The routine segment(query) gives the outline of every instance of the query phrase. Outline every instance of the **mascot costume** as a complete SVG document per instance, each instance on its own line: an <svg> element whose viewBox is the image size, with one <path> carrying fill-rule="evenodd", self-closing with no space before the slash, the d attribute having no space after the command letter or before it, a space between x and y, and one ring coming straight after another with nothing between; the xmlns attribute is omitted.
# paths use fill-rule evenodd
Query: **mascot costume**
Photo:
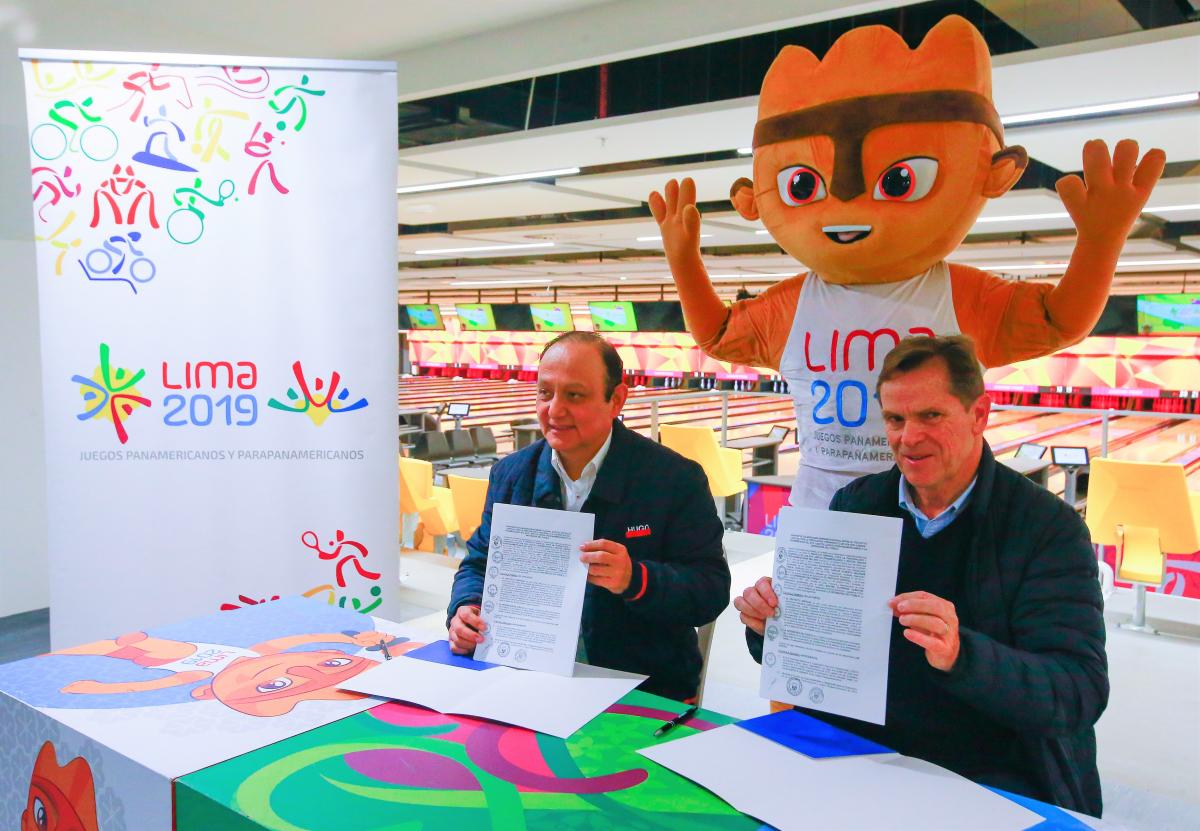
<svg viewBox="0 0 1200 831"><path fill-rule="evenodd" d="M1085 338L1102 312L1123 242L1165 166L1165 154L1153 149L1140 161L1136 142L1118 142L1111 159L1104 141L1089 141L1083 149L1083 178L1067 175L1055 187L1077 228L1077 242L1067 269L1057 286L1013 282L945 259L965 238L988 199L1001 196L1018 181L1028 161L1024 148L1004 145L1001 122L991 100L990 58L983 38L965 18L950 16L938 23L915 51L887 27L864 27L842 35L821 61L805 48L785 46L763 79L753 145L754 180L740 179L731 188L731 201L742 218L761 221L778 244L812 271L783 281L756 298L726 307L713 290L701 258L694 182L672 182L649 196L689 329L700 347L719 360L778 369L794 396L801 460L790 504L825 508L836 490L858 476L887 469L893 463L874 390L882 357L904 336L962 333L973 337L980 362L989 367L1048 354Z"/></svg>

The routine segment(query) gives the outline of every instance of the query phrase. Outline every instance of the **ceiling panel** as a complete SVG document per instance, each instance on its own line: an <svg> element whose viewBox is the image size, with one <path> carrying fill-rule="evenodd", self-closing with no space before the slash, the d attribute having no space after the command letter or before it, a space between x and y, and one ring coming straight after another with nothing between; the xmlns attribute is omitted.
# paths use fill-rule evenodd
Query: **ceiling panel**
<svg viewBox="0 0 1200 831"><path fill-rule="evenodd" d="M677 165L623 172L571 178L570 186L574 189L647 201L651 190L663 192L667 181L672 178L680 180L689 176L695 181L698 202L728 200L731 185L740 177L753 178L753 160L748 156L742 158L694 165Z"/></svg>
<svg viewBox="0 0 1200 831"><path fill-rule="evenodd" d="M1005 55L994 59L993 80L993 99L1001 115L1013 115L1092 104L1117 102L1196 91L1200 90L1200 25L1190 25L1138 33L1134 35Z"/></svg>
<svg viewBox="0 0 1200 831"><path fill-rule="evenodd" d="M572 193L546 184L523 182L458 190L416 194L398 197L397 204L400 224L419 225L533 215L628 207L633 203L618 198Z"/></svg>
<svg viewBox="0 0 1200 831"><path fill-rule="evenodd" d="M1129 138L1137 140L1143 153L1152 147L1162 148L1166 152L1168 161L1200 160L1200 108L1194 108L1136 116L1125 116L1005 130L1008 143L1023 145L1032 157L1062 171L1080 170L1082 149L1086 141L1096 138L1105 140L1111 149L1120 139Z"/></svg>
<svg viewBox="0 0 1200 831"><path fill-rule="evenodd" d="M688 107L623 116L437 145L401 151L400 159L492 174L528 172L572 166L583 167L733 149L750 145L756 112L756 99L735 99Z"/></svg>

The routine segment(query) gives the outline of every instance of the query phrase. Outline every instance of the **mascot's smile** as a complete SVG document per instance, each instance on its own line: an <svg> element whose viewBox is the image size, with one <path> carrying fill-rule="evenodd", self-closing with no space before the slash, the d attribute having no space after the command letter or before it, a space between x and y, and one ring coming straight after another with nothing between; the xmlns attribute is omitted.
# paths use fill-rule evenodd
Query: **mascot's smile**
<svg viewBox="0 0 1200 831"><path fill-rule="evenodd" d="M829 239L840 244L849 244L866 238L871 233L872 225L832 225L830 226L823 226L822 230Z"/></svg>

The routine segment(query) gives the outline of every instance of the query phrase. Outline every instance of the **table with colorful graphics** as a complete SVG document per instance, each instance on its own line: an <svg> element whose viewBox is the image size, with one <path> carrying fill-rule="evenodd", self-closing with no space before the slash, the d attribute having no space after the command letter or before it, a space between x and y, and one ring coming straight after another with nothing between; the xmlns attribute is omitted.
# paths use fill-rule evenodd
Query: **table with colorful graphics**
<svg viewBox="0 0 1200 831"><path fill-rule="evenodd" d="M561 829L722 829L754 831L766 826L740 813L704 789L636 754L639 748L729 723L734 719L706 710L658 740L652 732L680 711L680 704L635 690L566 740L470 717L448 716L402 703L388 703L181 778L175 782L176 830L181 831L276 829L291 831L342 831L350 828L395 831Z"/></svg>
<svg viewBox="0 0 1200 831"><path fill-rule="evenodd" d="M566 740L485 720L446 715L404 703L387 703L186 776L174 782L176 831L342 831L349 828L376 831L529 831L571 829L678 829L682 831L771 831L770 827L741 813L705 789L636 753L638 749L735 722L732 718L702 708L693 719L658 739L653 730L680 711L680 703L634 690ZM1093 831L1107 826L1038 801L993 789L1042 818L1027 831Z"/></svg>

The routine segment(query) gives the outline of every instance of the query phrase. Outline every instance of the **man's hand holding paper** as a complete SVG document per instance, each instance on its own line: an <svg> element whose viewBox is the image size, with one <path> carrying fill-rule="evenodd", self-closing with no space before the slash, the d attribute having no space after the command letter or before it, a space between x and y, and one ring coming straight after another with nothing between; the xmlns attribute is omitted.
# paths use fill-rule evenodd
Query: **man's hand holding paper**
<svg viewBox="0 0 1200 831"><path fill-rule="evenodd" d="M580 560L589 567L587 582L619 595L629 587L632 579L632 561L625 546L613 541L602 539L588 541L579 548L583 553Z"/></svg>
<svg viewBox="0 0 1200 831"><path fill-rule="evenodd" d="M448 627L449 640L451 651L457 654L467 654L472 652L478 644L484 640L482 633L486 628L486 624L480 615L480 607L476 605L464 605L457 610Z"/></svg>
<svg viewBox="0 0 1200 831"><path fill-rule="evenodd" d="M957 660L960 648L959 625L954 603L924 591L901 593L888 602L903 628L903 636L924 649L928 663L933 667L944 672L950 672Z"/></svg>

